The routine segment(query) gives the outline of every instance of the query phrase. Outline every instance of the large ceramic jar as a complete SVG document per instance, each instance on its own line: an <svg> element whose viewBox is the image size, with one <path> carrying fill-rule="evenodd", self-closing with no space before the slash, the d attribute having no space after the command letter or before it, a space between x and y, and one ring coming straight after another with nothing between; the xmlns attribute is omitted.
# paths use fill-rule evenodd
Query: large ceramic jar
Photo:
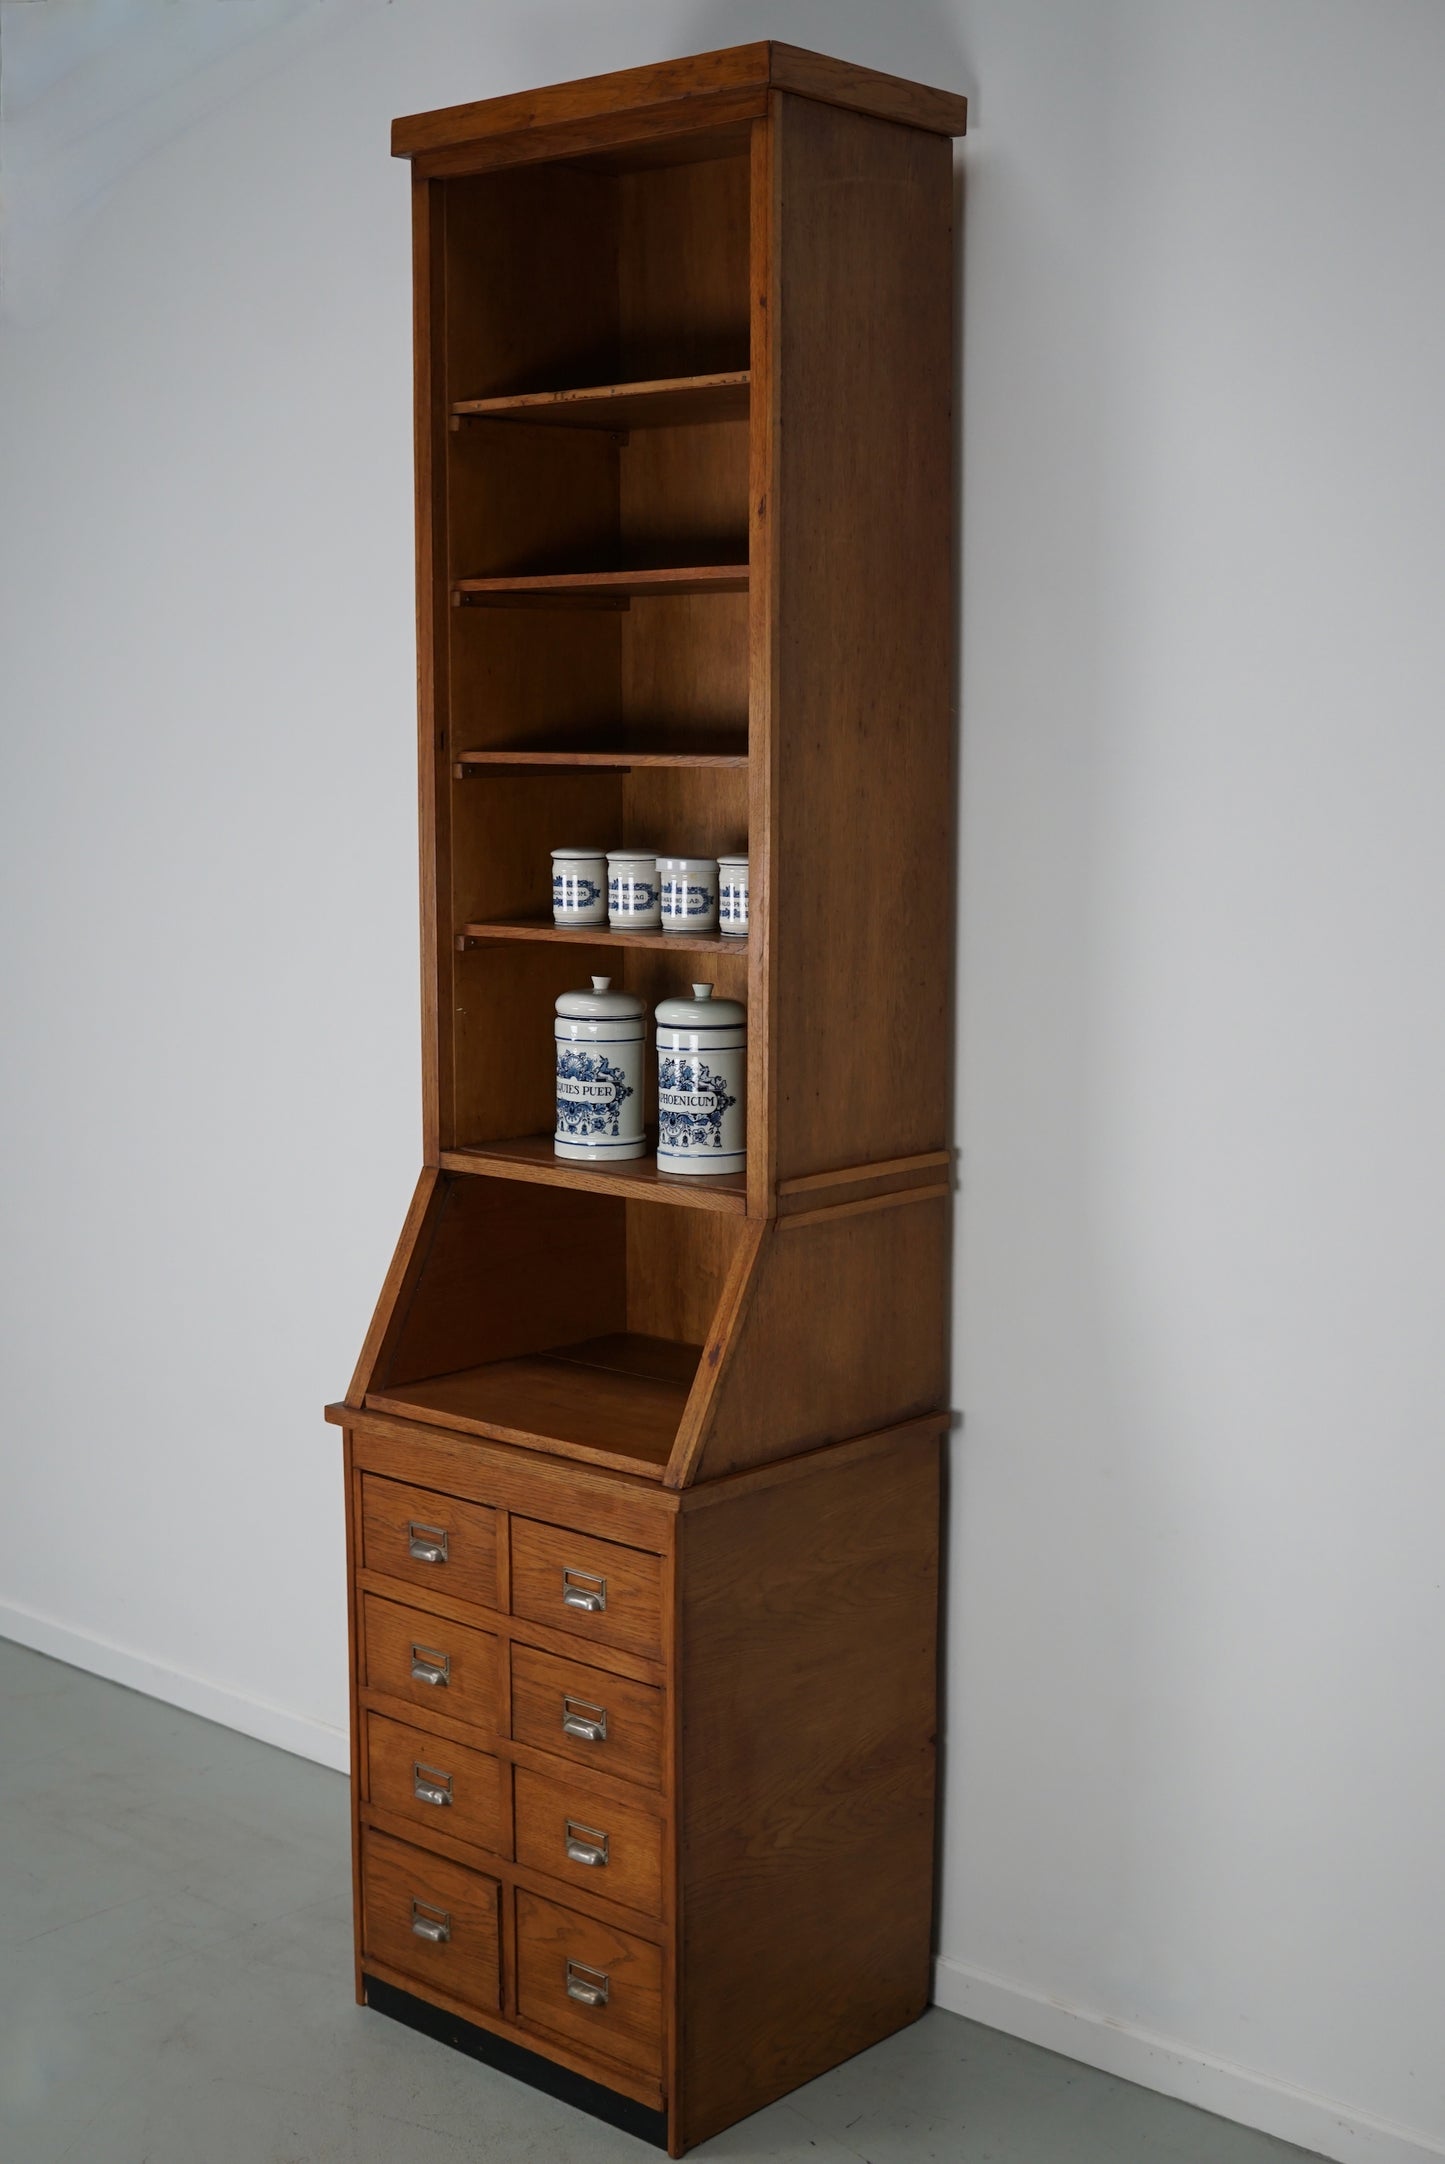
<svg viewBox="0 0 1445 2164"><path fill-rule="evenodd" d="M633 994L612 991L610 977L594 976L589 989L566 992L557 999L554 1029L556 1064L555 1155L569 1160L602 1164L641 1156L646 1148L642 1115L645 1003Z"/></svg>
<svg viewBox="0 0 1445 2164"><path fill-rule="evenodd" d="M659 1172L677 1175L714 1175L742 1171L746 1156L746 1009L739 1001L714 998L711 984L693 984L691 998L669 998L656 1007L656 1035L659 1064L659 1138L657 1160Z"/></svg>

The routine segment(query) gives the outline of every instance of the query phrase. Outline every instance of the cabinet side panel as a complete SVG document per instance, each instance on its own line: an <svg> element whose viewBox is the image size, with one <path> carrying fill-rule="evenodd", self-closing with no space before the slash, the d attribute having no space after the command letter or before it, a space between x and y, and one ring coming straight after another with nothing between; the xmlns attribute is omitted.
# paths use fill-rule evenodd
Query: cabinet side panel
<svg viewBox="0 0 1445 2164"><path fill-rule="evenodd" d="M779 417L774 545L778 553L776 895L772 912L776 1177L783 1178L937 1148L947 1139L951 992L953 799L951 503L952 163L947 139L798 98L781 98L776 126L780 269L774 391Z"/></svg>
<svg viewBox="0 0 1445 2164"><path fill-rule="evenodd" d="M944 1405L948 1380L949 1197L935 1193L923 1201L901 1198L875 1210L842 1211L803 1225L782 1220L764 1236L753 1294L723 1353L692 1479L708 1480L834 1441L893 1425Z"/></svg>
<svg viewBox="0 0 1445 2164"><path fill-rule="evenodd" d="M413 226L414 443L416 507L417 632L422 1034L423 1149L426 1164L437 1164L442 1134L451 1130L451 950L448 919L450 908L450 801L447 777L448 713L448 599L446 583L446 533L445 196L439 184L413 180Z"/></svg>
<svg viewBox="0 0 1445 2164"><path fill-rule="evenodd" d="M928 2003L933 1866L939 1451L932 1437L684 1516L681 1524L682 2106L686 2142L696 2143L917 2017Z"/></svg>

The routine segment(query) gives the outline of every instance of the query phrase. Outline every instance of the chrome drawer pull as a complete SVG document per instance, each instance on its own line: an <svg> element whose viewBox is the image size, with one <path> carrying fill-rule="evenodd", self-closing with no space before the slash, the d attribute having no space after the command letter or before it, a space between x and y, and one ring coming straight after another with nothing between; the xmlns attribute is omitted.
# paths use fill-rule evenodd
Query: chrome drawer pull
<svg viewBox="0 0 1445 2164"><path fill-rule="evenodd" d="M447 1943L451 1937L451 1918L449 1912L434 1908L413 1898L411 1927L413 1934L433 1944Z"/></svg>
<svg viewBox="0 0 1445 2164"><path fill-rule="evenodd" d="M562 1570L563 1604L571 1608L591 1613L604 1611L607 1606L607 1582L606 1577L570 1568Z"/></svg>
<svg viewBox="0 0 1445 2164"><path fill-rule="evenodd" d="M609 1978L607 1973L568 1959L565 1974L567 1996L588 2007L606 2006L609 1996Z"/></svg>
<svg viewBox="0 0 1445 2164"><path fill-rule="evenodd" d="M565 1852L569 1860L588 1867L606 1867L609 1859L609 1838L607 1833L569 1820L565 1825Z"/></svg>
<svg viewBox="0 0 1445 2164"><path fill-rule="evenodd" d="M413 1794L416 1799L439 1807L453 1804L452 1775L414 1761L413 1766Z"/></svg>
<svg viewBox="0 0 1445 2164"><path fill-rule="evenodd" d="M410 1673L412 1679L434 1687L449 1688L449 1656L445 1653L414 1643L411 1648L411 1662Z"/></svg>
<svg viewBox="0 0 1445 2164"><path fill-rule="evenodd" d="M409 1521L407 1526L408 1552L412 1559L430 1564L445 1564L448 1559L448 1533L445 1528Z"/></svg>
<svg viewBox="0 0 1445 2164"><path fill-rule="evenodd" d="M592 1742L605 1741L607 1736L607 1709L565 1695L563 1699L562 1732L577 1739Z"/></svg>

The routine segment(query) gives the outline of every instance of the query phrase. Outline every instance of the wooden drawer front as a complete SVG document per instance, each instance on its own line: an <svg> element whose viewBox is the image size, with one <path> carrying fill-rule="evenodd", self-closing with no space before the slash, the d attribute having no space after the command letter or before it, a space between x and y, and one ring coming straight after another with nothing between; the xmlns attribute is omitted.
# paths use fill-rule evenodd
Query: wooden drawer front
<svg viewBox="0 0 1445 2164"><path fill-rule="evenodd" d="M544 1776L518 1766L515 1775L515 1844L517 1861L644 1913L660 1916L662 1903L662 1821L643 1810L601 1799L580 1776Z"/></svg>
<svg viewBox="0 0 1445 2164"><path fill-rule="evenodd" d="M648 1657L661 1659L661 1559L656 1555L521 1518L512 1521L513 1612L603 1645L615 1645Z"/></svg>
<svg viewBox="0 0 1445 2164"><path fill-rule="evenodd" d="M647 2073L660 2074L662 2058L662 1958L659 1948L518 1888L516 1897L518 2009L521 2018L572 2040L589 2051Z"/></svg>
<svg viewBox="0 0 1445 2164"><path fill-rule="evenodd" d="M368 1474L362 1480L362 1558L366 1568L490 1608L497 1607L495 1512L490 1508Z"/></svg>
<svg viewBox="0 0 1445 2164"><path fill-rule="evenodd" d="M512 1650L513 1737L586 1767L658 1788L662 1786L663 1694L660 1689L515 1643Z"/></svg>
<svg viewBox="0 0 1445 2164"><path fill-rule="evenodd" d="M502 1767L495 1757L370 1712L366 1724L370 1804L375 1808L407 1819L423 1834L434 1831L502 1853L506 1829Z"/></svg>
<svg viewBox="0 0 1445 2164"><path fill-rule="evenodd" d="M365 1954L469 2005L493 2012L500 2007L499 1938L499 1884L490 1878L367 1829L361 1839Z"/></svg>
<svg viewBox="0 0 1445 2164"><path fill-rule="evenodd" d="M364 1680L366 1687L475 1725L494 1734L499 1731L500 1673L498 1639L493 1635L368 1594L363 1599L365 1661Z"/></svg>

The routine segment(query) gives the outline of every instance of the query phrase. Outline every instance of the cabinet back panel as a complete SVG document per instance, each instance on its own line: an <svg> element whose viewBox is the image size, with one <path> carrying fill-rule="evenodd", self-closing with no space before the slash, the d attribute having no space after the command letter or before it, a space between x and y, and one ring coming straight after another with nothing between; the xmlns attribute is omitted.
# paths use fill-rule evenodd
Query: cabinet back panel
<svg viewBox="0 0 1445 2164"><path fill-rule="evenodd" d="M618 182L619 323L623 381L722 371L748 366L749 169L746 154L711 160L625 173Z"/></svg>
<svg viewBox="0 0 1445 2164"><path fill-rule="evenodd" d="M615 556L619 515L619 454L610 436L598 432L524 425L504 420L472 421L449 433L448 499L451 577L458 578L532 574L606 566Z"/></svg>
<svg viewBox="0 0 1445 2164"><path fill-rule="evenodd" d="M601 749L612 744L621 704L621 634L627 617L620 612L458 607L450 612L451 755L472 749L545 748L595 732Z"/></svg>
<svg viewBox="0 0 1445 2164"><path fill-rule="evenodd" d="M748 720L748 595L722 593L637 600L620 620L620 691L628 728L641 731L729 733L745 745Z"/></svg>
<svg viewBox="0 0 1445 2164"><path fill-rule="evenodd" d="M658 549L678 548L676 560L696 563L743 561L747 555L748 503L748 422L742 419L697 425L635 429L619 463L619 512L622 543L631 560L655 561Z"/></svg>
<svg viewBox="0 0 1445 2164"><path fill-rule="evenodd" d="M581 947L501 943L470 950L456 957L454 1027L456 1143L463 1147L553 1131L555 1120L555 1057L553 1031L556 998L564 991L585 985L593 971L606 972L612 957Z"/></svg>
<svg viewBox="0 0 1445 2164"><path fill-rule="evenodd" d="M375 1391L625 1328L625 1206L614 1198L466 1175L443 1175L445 1183L422 1235L415 1275L380 1353L371 1386ZM559 1269L562 1254L575 1258L578 1268Z"/></svg>
<svg viewBox="0 0 1445 2164"><path fill-rule="evenodd" d="M566 165L539 165L446 182L444 190L447 388L448 401L613 380L618 356L617 183Z"/></svg>
<svg viewBox="0 0 1445 2164"><path fill-rule="evenodd" d="M715 855L747 846L747 770L740 767L715 769L662 768L633 770L628 778L624 799L625 835L629 845L679 854ZM696 973L696 956L685 965Z"/></svg>
<svg viewBox="0 0 1445 2164"><path fill-rule="evenodd" d="M646 1336L668 1338L698 1346L708 1338L739 1237L738 1222L714 1212L654 1208L636 1202L627 1204L627 1329Z"/></svg>
<svg viewBox="0 0 1445 2164"><path fill-rule="evenodd" d="M622 780L613 772L542 771L518 776L484 775L453 783L452 887L454 907L453 933L464 923L487 918L551 915L552 848L596 846L602 852L615 843L623 828Z"/></svg>
<svg viewBox="0 0 1445 2164"><path fill-rule="evenodd" d="M445 182L448 396L456 399L747 367L748 354L748 160L745 152L618 173L589 172L574 164L541 164Z"/></svg>

